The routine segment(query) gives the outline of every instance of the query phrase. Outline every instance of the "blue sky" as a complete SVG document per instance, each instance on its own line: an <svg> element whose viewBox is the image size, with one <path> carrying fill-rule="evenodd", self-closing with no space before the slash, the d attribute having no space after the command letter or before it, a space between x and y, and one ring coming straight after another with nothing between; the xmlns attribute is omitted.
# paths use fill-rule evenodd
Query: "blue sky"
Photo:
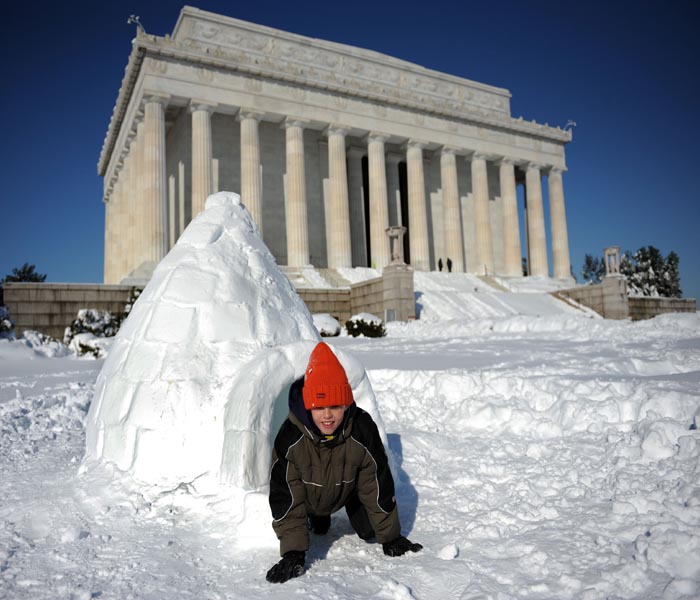
<svg viewBox="0 0 700 600"><path fill-rule="evenodd" d="M700 298L700 189L697 145L700 138L698 103L700 60L700 3L693 1L649 2L436 2L275 2L260 0L254 2L192 1L197 7L297 33L376 50L443 72L510 89L512 115L563 126L570 118L578 123L567 149L568 170L564 178L572 264L578 275L586 253L601 255L603 247L615 244L632 251L651 243L665 254L674 249L680 256L681 283L685 296ZM135 27L126 24L129 14L137 14L148 32L161 35L171 32L183 3L174 1L101 3L80 1L67 4L24 3L3 9L0 174L3 186L0 219L0 278L27 260L48 276L47 281L96 282L102 280L104 206L96 164L130 50Z"/></svg>

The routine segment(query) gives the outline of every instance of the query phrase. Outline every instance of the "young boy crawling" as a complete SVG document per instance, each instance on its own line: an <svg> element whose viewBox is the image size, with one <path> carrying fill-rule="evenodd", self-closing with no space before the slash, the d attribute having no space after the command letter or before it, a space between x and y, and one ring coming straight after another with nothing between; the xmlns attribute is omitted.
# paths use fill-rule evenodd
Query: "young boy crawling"
<svg viewBox="0 0 700 600"><path fill-rule="evenodd" d="M356 405L343 367L328 346L321 341L313 350L304 376L292 384L289 395L289 414L276 437L273 450L269 500L273 517L273 528L279 540L282 559L267 572L267 580L278 584L303 574L306 550L309 546L309 529L319 535L326 534L330 526L330 515L344 507L354 530L362 540L377 539L387 556L400 556L409 551L418 552L423 547L402 536L394 491L394 483L388 464L387 456L376 426L370 415Z"/></svg>

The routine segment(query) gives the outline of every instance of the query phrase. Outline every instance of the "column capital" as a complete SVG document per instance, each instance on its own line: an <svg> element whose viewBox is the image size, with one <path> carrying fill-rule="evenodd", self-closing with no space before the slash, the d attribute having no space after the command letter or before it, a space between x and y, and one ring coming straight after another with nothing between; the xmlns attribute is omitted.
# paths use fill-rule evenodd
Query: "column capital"
<svg viewBox="0 0 700 600"><path fill-rule="evenodd" d="M443 145L441 148L441 155L455 155L461 150L458 148L453 146L447 145Z"/></svg>
<svg viewBox="0 0 700 600"><path fill-rule="evenodd" d="M517 160L509 157L500 157L495 161L498 166L516 166L521 162Z"/></svg>
<svg viewBox="0 0 700 600"><path fill-rule="evenodd" d="M554 174L558 174L560 175L567 170L565 167L549 166L545 166L545 170L549 173Z"/></svg>
<svg viewBox="0 0 700 600"><path fill-rule="evenodd" d="M286 116L281 123L281 128L286 129L294 127L306 128L310 123L309 121L304 119L290 116Z"/></svg>
<svg viewBox="0 0 700 600"><path fill-rule="evenodd" d="M491 156L487 154L482 152L475 151L467 158L471 161L479 160L483 160L486 161L491 159L492 157Z"/></svg>
<svg viewBox="0 0 700 600"><path fill-rule="evenodd" d="M380 142L385 143L391 136L387 133L376 131L369 131L365 137L366 143L375 142Z"/></svg>
<svg viewBox="0 0 700 600"><path fill-rule="evenodd" d="M166 93L158 92L145 92L143 96L143 104L155 103L159 104L165 108L169 103L171 99L171 95Z"/></svg>
<svg viewBox="0 0 700 600"><path fill-rule="evenodd" d="M414 139L408 139L405 144L405 149L414 148L422 150L428 146L428 142L422 140Z"/></svg>
<svg viewBox="0 0 700 600"><path fill-rule="evenodd" d="M192 114L192 112L201 111L205 111L210 113L214 113L219 104L210 102L203 100L195 99L191 99L189 105L189 110Z"/></svg>
<svg viewBox="0 0 700 600"><path fill-rule="evenodd" d="M324 131L324 135L328 137L332 135L338 135L347 136L350 130L350 128L346 126L339 124L329 124Z"/></svg>
<svg viewBox="0 0 700 600"><path fill-rule="evenodd" d="M241 121L247 119L253 119L259 122L265 114L265 112L256 110L254 109L241 107L236 117L237 121Z"/></svg>
<svg viewBox="0 0 700 600"><path fill-rule="evenodd" d="M526 171L531 170L537 170L541 172L545 169L546 165L532 161L525 161L523 164L519 165L522 169Z"/></svg>

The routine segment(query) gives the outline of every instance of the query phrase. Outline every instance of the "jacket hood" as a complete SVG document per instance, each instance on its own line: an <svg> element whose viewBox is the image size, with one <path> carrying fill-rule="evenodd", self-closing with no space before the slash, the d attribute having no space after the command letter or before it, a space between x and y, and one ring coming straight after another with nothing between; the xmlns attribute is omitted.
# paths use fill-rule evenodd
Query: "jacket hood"
<svg viewBox="0 0 700 600"><path fill-rule="evenodd" d="M352 422L356 409L356 405L354 401L349 405L345 413L342 421L332 436L327 436L321 433L317 426L313 422L310 412L305 409L303 396L302 392L304 384L304 375L292 383L289 393L289 419L301 432L308 436L317 444L330 445L335 445L349 436L352 428Z"/></svg>

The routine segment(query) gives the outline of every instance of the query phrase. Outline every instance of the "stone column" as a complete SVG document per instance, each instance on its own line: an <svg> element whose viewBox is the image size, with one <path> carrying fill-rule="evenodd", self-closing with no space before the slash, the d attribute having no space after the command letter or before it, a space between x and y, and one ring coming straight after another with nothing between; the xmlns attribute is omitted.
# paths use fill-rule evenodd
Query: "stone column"
<svg viewBox="0 0 700 600"><path fill-rule="evenodd" d="M138 205L138 200L136 192L137 179L136 172L138 166L136 162L136 132L132 129L127 136L126 147L127 152L125 160L125 180L127 192L128 215L128 230L126 233L126 238L128 246L128 274L138 266L137 233Z"/></svg>
<svg viewBox="0 0 700 600"><path fill-rule="evenodd" d="M134 161L135 204L136 208L135 212L134 245L134 268L138 268L146 260L145 253L145 242L147 234L147 228L145 206L144 202L145 174L143 161L144 153L145 125L142 115L137 122L136 131Z"/></svg>
<svg viewBox="0 0 700 600"><path fill-rule="evenodd" d="M542 194L540 165L530 162L526 167L526 204L528 239L528 266L529 274L535 276L548 276L548 263L546 247L546 241Z"/></svg>
<svg viewBox="0 0 700 600"><path fill-rule="evenodd" d="M552 167L548 176L550 219L552 243L553 274L554 278L571 278L571 273L567 225L566 219L562 175L562 169Z"/></svg>
<svg viewBox="0 0 700 600"><path fill-rule="evenodd" d="M443 147L441 154L441 179L443 204L445 246L445 257L451 259L453 272L464 272L463 247L461 220L461 213L459 201L458 181L455 148Z"/></svg>
<svg viewBox="0 0 700 600"><path fill-rule="evenodd" d="M392 225L407 225L403 221L402 217L399 176L398 166L403 158L401 154L389 152L386 158L386 167L388 194L389 220Z"/></svg>
<svg viewBox="0 0 700 600"><path fill-rule="evenodd" d="M178 198L179 206L178 204L179 225L177 235L178 239L183 232L186 226L185 205L185 165L183 161L178 161Z"/></svg>
<svg viewBox="0 0 700 600"><path fill-rule="evenodd" d="M170 250L174 244L176 239L176 220L177 212L176 208L177 204L176 197L177 190L176 185L176 176L172 174L168 176L168 230L167 249Z"/></svg>
<svg viewBox="0 0 700 600"><path fill-rule="evenodd" d="M237 117L240 122L240 150L241 172L241 194L242 200L262 233L262 187L259 130L259 122L264 113L248 109L242 108Z"/></svg>
<svg viewBox="0 0 700 600"><path fill-rule="evenodd" d="M385 143L387 136L372 131L368 137L368 159L370 232L371 266L381 270L391 262L390 240L386 233L389 225L388 195L385 156Z"/></svg>
<svg viewBox="0 0 700 600"><path fill-rule="evenodd" d="M121 194L121 186L118 177L114 176L113 183L110 197L110 201L113 205L114 226L113 230L114 234L112 247L114 251L113 266L113 275L114 281L118 283L123 275L124 256L125 248L123 233L124 229L124 218Z"/></svg>
<svg viewBox="0 0 700 600"><path fill-rule="evenodd" d="M330 219L329 236L327 240L328 268L352 267L352 263L347 176L345 141L347 130L338 126L330 126L327 130L329 158L329 200L330 214L325 217Z"/></svg>
<svg viewBox="0 0 700 600"><path fill-rule="evenodd" d="M285 210L287 245L287 265L295 267L310 265L308 234L307 206L306 193L303 127L306 123L300 120L287 118L283 125L286 131L286 172L284 180L285 184Z"/></svg>
<svg viewBox="0 0 700 600"><path fill-rule="evenodd" d="M192 100L190 106L190 110L192 114L192 171L191 194L191 218L194 219L204 208L206 199L212 192L213 183L212 170L212 149L211 114L216 107L209 103Z"/></svg>
<svg viewBox="0 0 700 600"><path fill-rule="evenodd" d="M113 258L113 225L114 227L113 205L111 197L106 197L103 201L105 208L105 223L104 246L104 263L103 282L106 284L114 283L113 266L112 268Z"/></svg>
<svg viewBox="0 0 700 600"><path fill-rule="evenodd" d="M365 149L352 146L347 149L348 193L352 262L352 266L369 266L367 250L366 219L371 216L365 214L365 208L362 166L362 159L366 153Z"/></svg>
<svg viewBox="0 0 700 600"><path fill-rule="evenodd" d="M513 277L522 275L522 260L518 212L514 161L505 158L500 160L499 165L500 192L503 210L504 275Z"/></svg>
<svg viewBox="0 0 700 600"><path fill-rule="evenodd" d="M423 159L423 144L414 140L410 140L407 145L407 165L408 203L409 221L408 225L410 256L410 265L417 270L428 271L430 267L427 216Z"/></svg>
<svg viewBox="0 0 700 600"><path fill-rule="evenodd" d="M145 243L145 260L157 262L163 258L167 251L166 216L167 189L165 159L165 132L164 109L169 97L150 95L145 98L144 139L144 145L143 166L145 175L144 198L144 204L148 227Z"/></svg>
<svg viewBox="0 0 700 600"><path fill-rule="evenodd" d="M478 274L494 274L494 261L489 209L489 196L486 157L478 153L474 153L471 160L472 185L474 204L475 235L477 263L475 271Z"/></svg>

